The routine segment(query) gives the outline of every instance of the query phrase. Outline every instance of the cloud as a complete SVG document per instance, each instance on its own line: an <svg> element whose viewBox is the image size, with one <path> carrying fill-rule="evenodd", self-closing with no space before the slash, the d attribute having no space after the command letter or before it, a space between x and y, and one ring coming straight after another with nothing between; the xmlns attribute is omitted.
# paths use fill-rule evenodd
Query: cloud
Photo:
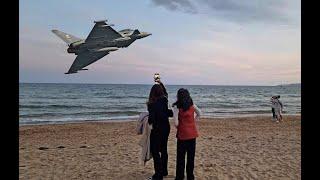
<svg viewBox="0 0 320 180"><path fill-rule="evenodd" d="M154 4L159 6L163 6L168 9L171 10L175 11L176 10L180 10L189 13L197 13L197 11L195 7L191 2L192 1L186 0L152 0Z"/></svg>
<svg viewBox="0 0 320 180"><path fill-rule="evenodd" d="M225 19L236 22L256 22L260 21L267 22L275 22L288 23L294 20L295 17L291 17L292 15L292 9L296 15L300 10L299 2L291 0L240 0L199 0L195 1L187 0L152 0L153 4L160 6L172 11L180 11L188 13L199 14L206 14L212 17Z"/></svg>

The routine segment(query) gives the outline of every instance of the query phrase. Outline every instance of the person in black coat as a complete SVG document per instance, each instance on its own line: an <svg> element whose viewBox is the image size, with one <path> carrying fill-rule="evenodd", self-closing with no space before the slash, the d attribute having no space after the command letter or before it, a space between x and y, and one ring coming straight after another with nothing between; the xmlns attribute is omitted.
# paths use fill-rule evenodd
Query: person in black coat
<svg viewBox="0 0 320 180"><path fill-rule="evenodd" d="M168 98L167 100L168 95L164 86L160 81L158 84L154 84L150 92L149 96L149 100L147 104L149 113L148 122L152 127L150 138L150 145L151 153L153 157L155 174L151 178L157 180L163 179L163 176L167 176L168 174L167 166L168 162L167 144L170 131L169 117L173 116L172 110L168 109Z"/></svg>

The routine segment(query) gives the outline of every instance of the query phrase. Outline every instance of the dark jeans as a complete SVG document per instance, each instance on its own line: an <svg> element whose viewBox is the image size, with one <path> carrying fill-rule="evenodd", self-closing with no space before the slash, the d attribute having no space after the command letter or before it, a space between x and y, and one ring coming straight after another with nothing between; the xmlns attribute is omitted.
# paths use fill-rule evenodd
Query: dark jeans
<svg viewBox="0 0 320 180"><path fill-rule="evenodd" d="M153 157L155 174L153 175L153 179L162 179L164 175L165 176L168 175L168 170L167 168L168 160L167 145L170 129L166 132L158 132L153 130L151 131L150 140L150 146L151 152Z"/></svg>
<svg viewBox="0 0 320 180"><path fill-rule="evenodd" d="M274 108L272 108L273 119L274 118L275 120L276 117Z"/></svg>
<svg viewBox="0 0 320 180"><path fill-rule="evenodd" d="M187 176L187 180L194 180L194 178L195 178L193 173L194 167L194 163L196 144L196 139L191 139L189 140L178 140L177 143L177 151L176 170L176 180L183 180L184 178L185 158L186 153L187 155L187 163L186 168Z"/></svg>

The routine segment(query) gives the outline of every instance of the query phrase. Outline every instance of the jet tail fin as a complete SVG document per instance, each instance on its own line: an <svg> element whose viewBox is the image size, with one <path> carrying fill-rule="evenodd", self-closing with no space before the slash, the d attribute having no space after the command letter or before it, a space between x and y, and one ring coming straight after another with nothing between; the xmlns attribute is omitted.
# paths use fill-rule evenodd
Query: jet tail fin
<svg viewBox="0 0 320 180"><path fill-rule="evenodd" d="M69 45L75 42L82 40L83 39L81 39L70 34L68 34L58 30L52 30L52 32L65 42Z"/></svg>

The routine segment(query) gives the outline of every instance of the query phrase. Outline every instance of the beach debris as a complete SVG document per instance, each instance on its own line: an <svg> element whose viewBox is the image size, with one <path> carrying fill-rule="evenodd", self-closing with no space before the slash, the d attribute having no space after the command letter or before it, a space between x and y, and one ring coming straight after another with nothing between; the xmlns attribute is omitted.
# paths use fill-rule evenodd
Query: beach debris
<svg viewBox="0 0 320 180"><path fill-rule="evenodd" d="M57 148L61 149L66 147L62 146L58 146Z"/></svg>
<svg viewBox="0 0 320 180"><path fill-rule="evenodd" d="M40 147L37 149L41 150L45 150L50 148L44 147Z"/></svg>
<svg viewBox="0 0 320 180"><path fill-rule="evenodd" d="M213 167L213 164L211 163L207 163L206 162L205 167Z"/></svg>
<svg viewBox="0 0 320 180"><path fill-rule="evenodd" d="M82 146L79 147L81 148L87 148L89 146L84 145Z"/></svg>

